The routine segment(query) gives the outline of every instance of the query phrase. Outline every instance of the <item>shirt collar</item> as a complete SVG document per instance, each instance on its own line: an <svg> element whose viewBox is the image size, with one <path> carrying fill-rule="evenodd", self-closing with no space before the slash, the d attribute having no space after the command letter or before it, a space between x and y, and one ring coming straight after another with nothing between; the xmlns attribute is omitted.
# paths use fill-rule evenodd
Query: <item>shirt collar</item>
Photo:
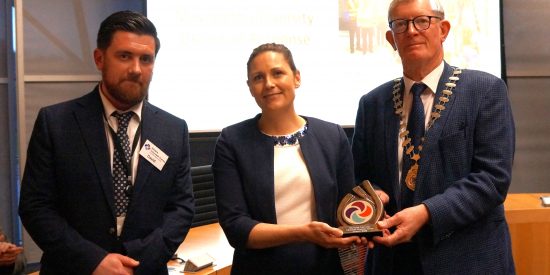
<svg viewBox="0 0 550 275"><path fill-rule="evenodd" d="M435 94L437 89L438 84L444 69L444 61L442 61L439 65L421 80L422 83L426 84L431 91ZM411 88L415 81L405 76L402 78L404 79L405 87L405 91L410 91Z"/></svg>
<svg viewBox="0 0 550 275"><path fill-rule="evenodd" d="M140 102L132 107L126 111L117 110L113 105L104 95L102 91L101 85L99 85L99 88L100 92L99 92L104 109L104 112L105 118L109 119L112 114L116 111L120 113L129 112L127 111L132 111L137 115L138 121L141 121L141 112L143 105L143 101Z"/></svg>

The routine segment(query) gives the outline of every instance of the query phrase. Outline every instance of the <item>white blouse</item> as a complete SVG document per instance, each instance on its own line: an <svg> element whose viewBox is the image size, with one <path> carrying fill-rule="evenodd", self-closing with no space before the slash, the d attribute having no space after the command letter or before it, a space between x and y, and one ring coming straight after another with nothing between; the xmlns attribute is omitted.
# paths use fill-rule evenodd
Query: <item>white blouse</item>
<svg viewBox="0 0 550 275"><path fill-rule="evenodd" d="M301 224L308 223L316 219L315 200L311 179L298 143L291 145L280 146L276 145L274 149L274 183L275 203L277 224Z"/></svg>

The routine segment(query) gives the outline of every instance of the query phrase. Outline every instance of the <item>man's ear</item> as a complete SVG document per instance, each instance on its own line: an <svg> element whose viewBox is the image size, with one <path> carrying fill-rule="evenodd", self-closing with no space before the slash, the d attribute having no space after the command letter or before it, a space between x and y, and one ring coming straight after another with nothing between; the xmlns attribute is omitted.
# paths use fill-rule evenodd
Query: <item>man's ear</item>
<svg viewBox="0 0 550 275"><path fill-rule="evenodd" d="M95 64L97 69L101 71L103 69L104 59L104 52L101 50L97 48L96 48L93 53L94 59Z"/></svg>
<svg viewBox="0 0 550 275"><path fill-rule="evenodd" d="M441 42L443 43L446 39L450 31L451 27L450 22L447 20L443 20L440 22L441 38Z"/></svg>
<svg viewBox="0 0 550 275"><path fill-rule="evenodd" d="M395 42L395 39L394 39L392 31L388 30L386 33L386 39L390 45L391 45L395 52L396 49L397 51L397 46Z"/></svg>

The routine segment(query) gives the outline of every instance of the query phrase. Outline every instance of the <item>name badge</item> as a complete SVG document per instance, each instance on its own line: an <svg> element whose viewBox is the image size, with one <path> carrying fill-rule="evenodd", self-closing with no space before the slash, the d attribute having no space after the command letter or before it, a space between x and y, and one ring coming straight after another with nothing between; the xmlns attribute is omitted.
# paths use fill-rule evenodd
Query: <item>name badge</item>
<svg viewBox="0 0 550 275"><path fill-rule="evenodd" d="M151 142L148 140L146 140L139 153L142 156L160 171L162 170L167 161L169 157L161 150Z"/></svg>

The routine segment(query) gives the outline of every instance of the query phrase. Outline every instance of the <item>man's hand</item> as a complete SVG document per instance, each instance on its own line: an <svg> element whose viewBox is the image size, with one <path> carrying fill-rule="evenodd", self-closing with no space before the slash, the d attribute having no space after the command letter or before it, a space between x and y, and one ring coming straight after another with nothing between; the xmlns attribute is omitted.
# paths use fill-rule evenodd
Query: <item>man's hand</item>
<svg viewBox="0 0 550 275"><path fill-rule="evenodd" d="M389 201L389 197L384 191L377 189L375 189L375 192L379 197L383 204L384 205L386 205Z"/></svg>
<svg viewBox="0 0 550 275"><path fill-rule="evenodd" d="M0 266L9 266L14 264L17 257L20 253L22 253L23 249L22 247L18 247L15 245L10 243L4 242L0 242Z"/></svg>
<svg viewBox="0 0 550 275"><path fill-rule="evenodd" d="M100 263L96 268L92 274L95 275L110 275L108 274L117 275L133 275L133 269L139 265L139 262L129 257L114 253L109 253Z"/></svg>
<svg viewBox="0 0 550 275"><path fill-rule="evenodd" d="M373 240L378 243L390 247L402 243L410 241L415 234L429 221L429 212L427 208L424 204L421 204L416 206L404 209L393 216L377 223L377 224L380 229L387 230L393 227L397 229L391 234L387 235L385 233L383 237L374 237Z"/></svg>

